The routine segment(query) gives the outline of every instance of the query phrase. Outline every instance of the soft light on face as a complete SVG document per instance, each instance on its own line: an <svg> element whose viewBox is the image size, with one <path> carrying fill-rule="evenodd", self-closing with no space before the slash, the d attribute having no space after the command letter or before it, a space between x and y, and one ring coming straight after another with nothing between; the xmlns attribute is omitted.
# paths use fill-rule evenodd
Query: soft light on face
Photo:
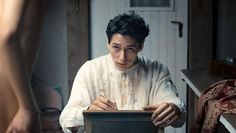
<svg viewBox="0 0 236 133"><path fill-rule="evenodd" d="M107 45L112 57L112 59L116 67L120 70L126 70L132 67L133 66L135 61L137 57L137 54L142 50L143 46L143 43L142 45L138 44L138 42L133 38L127 35L122 35L117 33L113 35L111 40L109 44Z"/></svg>

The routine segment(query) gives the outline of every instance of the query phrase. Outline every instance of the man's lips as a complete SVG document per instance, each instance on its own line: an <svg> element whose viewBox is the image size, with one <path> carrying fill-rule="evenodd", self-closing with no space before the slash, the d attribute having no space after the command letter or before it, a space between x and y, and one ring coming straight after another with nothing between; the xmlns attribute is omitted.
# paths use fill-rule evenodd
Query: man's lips
<svg viewBox="0 0 236 133"><path fill-rule="evenodd" d="M129 63L118 63L116 64L123 66L125 66Z"/></svg>

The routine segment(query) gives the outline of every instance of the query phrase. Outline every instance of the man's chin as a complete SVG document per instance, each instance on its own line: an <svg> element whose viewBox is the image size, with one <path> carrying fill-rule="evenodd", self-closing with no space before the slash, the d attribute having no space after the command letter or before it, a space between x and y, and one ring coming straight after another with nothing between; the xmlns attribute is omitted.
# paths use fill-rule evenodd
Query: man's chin
<svg viewBox="0 0 236 133"><path fill-rule="evenodd" d="M124 71L129 69L131 67L125 66L119 66L121 65L118 66L117 64L116 68L119 70Z"/></svg>

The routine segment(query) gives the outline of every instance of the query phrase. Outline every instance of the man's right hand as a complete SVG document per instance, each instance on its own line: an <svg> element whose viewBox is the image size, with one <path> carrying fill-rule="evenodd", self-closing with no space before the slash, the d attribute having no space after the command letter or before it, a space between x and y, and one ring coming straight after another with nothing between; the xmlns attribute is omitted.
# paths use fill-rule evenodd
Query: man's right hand
<svg viewBox="0 0 236 133"><path fill-rule="evenodd" d="M106 97L100 96L98 96L94 102L93 101L92 105L89 106L88 110L117 110L117 107L115 102L109 101L111 100L104 98Z"/></svg>

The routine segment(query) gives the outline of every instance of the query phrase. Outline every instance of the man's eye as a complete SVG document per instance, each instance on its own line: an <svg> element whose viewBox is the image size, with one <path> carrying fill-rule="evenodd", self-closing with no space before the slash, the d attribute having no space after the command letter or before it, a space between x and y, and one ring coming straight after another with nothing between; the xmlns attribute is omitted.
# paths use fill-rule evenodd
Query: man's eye
<svg viewBox="0 0 236 133"><path fill-rule="evenodd" d="M131 52L134 52L135 50L135 48L128 48L127 50Z"/></svg>
<svg viewBox="0 0 236 133"><path fill-rule="evenodd" d="M121 49L117 46L113 46L112 48L116 51L120 50Z"/></svg>

